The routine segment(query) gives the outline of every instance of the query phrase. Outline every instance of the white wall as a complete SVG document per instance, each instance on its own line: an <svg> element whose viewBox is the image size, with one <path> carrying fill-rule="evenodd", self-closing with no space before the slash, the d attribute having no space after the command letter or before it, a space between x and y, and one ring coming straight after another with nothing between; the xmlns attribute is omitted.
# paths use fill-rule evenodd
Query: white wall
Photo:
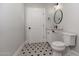
<svg viewBox="0 0 79 59"><path fill-rule="evenodd" d="M66 3L68 4L63 4L63 14L64 12L63 24L62 23L64 30L64 31L76 33L78 35L77 44L75 48L73 49L78 52L79 52L79 4L77 3L68 3L70 4Z"/></svg>
<svg viewBox="0 0 79 59"><path fill-rule="evenodd" d="M50 7L50 3L46 8L47 20L46 18L47 29L54 29L54 25L56 25L54 22L54 15L56 8L55 7L56 5L55 4L51 4L51 5ZM60 34L59 33L55 33L51 31L53 30L47 30L47 41L51 44L53 41L60 40L62 41L62 38ZM48 16L50 19L48 21ZM57 25L60 26L61 26L61 24Z"/></svg>
<svg viewBox="0 0 79 59"><path fill-rule="evenodd" d="M48 7L46 7L46 16L47 14L46 21L46 30L47 28L46 32L47 36L47 41L51 44L54 40L56 36L53 34L52 30L48 30L51 29L53 26L53 19L54 7L53 9L54 5L52 5L52 7L48 5ZM49 17L49 21L48 19Z"/></svg>
<svg viewBox="0 0 79 59"><path fill-rule="evenodd" d="M12 55L17 49L24 41L24 5L22 4L18 4L12 3L14 4L8 4L10 3L7 4L3 3L5 4L0 4L0 55Z"/></svg>

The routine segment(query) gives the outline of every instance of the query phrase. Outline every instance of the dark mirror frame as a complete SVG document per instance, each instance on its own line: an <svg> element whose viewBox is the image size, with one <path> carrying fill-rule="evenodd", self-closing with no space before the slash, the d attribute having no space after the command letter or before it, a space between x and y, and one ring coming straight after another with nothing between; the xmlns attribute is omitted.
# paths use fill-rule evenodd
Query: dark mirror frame
<svg viewBox="0 0 79 59"><path fill-rule="evenodd" d="M60 24L63 18L63 13L61 9L59 9L55 11L54 16L54 22L57 24ZM60 11L61 13L61 17L59 22L58 23L55 21L57 21L55 17L57 12Z"/></svg>

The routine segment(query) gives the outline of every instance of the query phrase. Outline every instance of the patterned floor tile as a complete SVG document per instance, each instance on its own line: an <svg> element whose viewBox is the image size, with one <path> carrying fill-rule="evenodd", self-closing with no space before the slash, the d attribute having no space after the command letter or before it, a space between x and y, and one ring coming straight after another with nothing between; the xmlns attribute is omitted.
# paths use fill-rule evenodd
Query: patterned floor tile
<svg viewBox="0 0 79 59"><path fill-rule="evenodd" d="M22 49L21 48L21 52L20 50L18 56L52 56L53 54L53 50L49 44L48 42L41 42L37 43L30 43L32 44L26 43Z"/></svg>

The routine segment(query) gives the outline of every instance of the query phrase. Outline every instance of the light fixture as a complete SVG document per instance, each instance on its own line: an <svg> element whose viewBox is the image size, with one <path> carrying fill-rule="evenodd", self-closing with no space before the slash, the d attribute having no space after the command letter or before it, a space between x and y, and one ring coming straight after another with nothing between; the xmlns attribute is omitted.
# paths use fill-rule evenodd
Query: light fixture
<svg viewBox="0 0 79 59"><path fill-rule="evenodd" d="M58 3L55 4L58 5Z"/></svg>

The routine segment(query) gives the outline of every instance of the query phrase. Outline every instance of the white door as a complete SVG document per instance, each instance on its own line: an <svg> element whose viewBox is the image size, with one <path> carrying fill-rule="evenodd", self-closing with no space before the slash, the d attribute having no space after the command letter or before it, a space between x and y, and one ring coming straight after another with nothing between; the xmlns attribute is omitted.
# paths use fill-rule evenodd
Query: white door
<svg viewBox="0 0 79 59"><path fill-rule="evenodd" d="M44 13L45 9L43 8L39 8L31 7L33 8L29 7L31 8L26 8L26 41L33 42L37 42L46 40L45 39L45 34L44 36L45 32L45 28L44 30L45 26L45 17Z"/></svg>

